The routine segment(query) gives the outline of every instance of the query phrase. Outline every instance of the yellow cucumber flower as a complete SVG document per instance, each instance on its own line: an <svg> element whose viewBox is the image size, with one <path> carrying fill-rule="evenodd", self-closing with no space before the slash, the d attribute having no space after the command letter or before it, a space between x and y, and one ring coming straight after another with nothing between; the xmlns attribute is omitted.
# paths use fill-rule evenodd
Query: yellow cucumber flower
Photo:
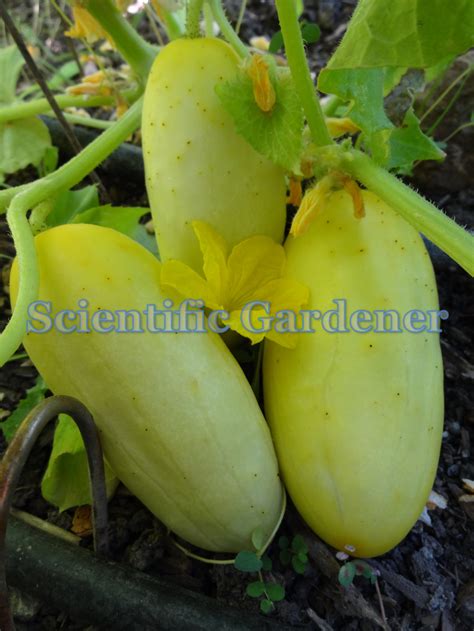
<svg viewBox="0 0 474 631"><path fill-rule="evenodd" d="M75 2L72 8L73 18L74 24L65 34L67 37L79 39L85 39L88 43L93 43L99 39L103 39L107 37L107 33L83 5L79 2Z"/></svg>
<svg viewBox="0 0 474 631"><path fill-rule="evenodd" d="M292 236L297 237L302 235L307 231L311 224L318 215L323 212L333 192L337 190L344 189L348 192L352 199L353 209L355 218L360 219L365 216L365 211L364 202L361 191L357 182L345 174L334 171L320 179L315 186L306 192L296 213L292 221L290 232Z"/></svg>
<svg viewBox="0 0 474 631"><path fill-rule="evenodd" d="M173 260L162 263L161 283L164 288L176 291L186 299L202 300L208 309L225 311L230 315L222 321L233 330L250 339L253 344L260 342L266 337L288 348L294 348L297 340L295 333L280 332L274 329L273 320L276 313L289 310L297 315L301 307L309 301L309 290L299 282L282 277L286 262L285 249L267 236L254 236L246 239L235 246L230 253L225 239L204 221L194 221L192 225L199 242L203 258L203 277L181 261ZM249 328L266 328L260 332L252 332ZM251 308L247 307L251 303L255 305ZM254 304L262 301L264 305Z"/></svg>
<svg viewBox="0 0 474 631"><path fill-rule="evenodd" d="M254 97L259 108L266 113L271 112L276 102L276 94L271 80L268 62L262 54L255 54L251 56L250 61L247 66L247 72L252 82Z"/></svg>

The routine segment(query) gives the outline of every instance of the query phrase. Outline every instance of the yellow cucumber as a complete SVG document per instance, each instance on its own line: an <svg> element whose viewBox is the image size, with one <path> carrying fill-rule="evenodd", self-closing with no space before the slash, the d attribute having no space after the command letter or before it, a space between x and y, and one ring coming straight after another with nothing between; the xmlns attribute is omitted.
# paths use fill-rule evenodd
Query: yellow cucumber
<svg viewBox="0 0 474 631"><path fill-rule="evenodd" d="M325 332L319 321L314 321L315 333L301 333L296 350L289 350L273 343L265 342L264 369L265 409L275 444L283 477L295 505L308 524L328 543L355 556L368 557L382 554L400 542L420 516L433 484L439 455L443 417L443 375L438 333ZM310 309L324 312L336 308L335 299L345 299L348 317L355 310L396 310L403 314L415 309L438 310L438 301L435 280L429 256L418 233L396 213L373 194L364 192L366 218L354 219L351 198L344 192L333 193L324 211L317 217L307 233L297 238L289 237L286 243L287 263L286 274L308 286L311 292Z"/></svg>
<svg viewBox="0 0 474 631"><path fill-rule="evenodd" d="M174 532L188 541L209 550L234 552L251 548L251 532L260 525L268 536L278 520L282 499L277 463L269 431L252 391L239 366L216 333L118 333L62 333L54 329L46 333L28 333L23 344L53 393L77 397L90 409L99 428L106 457L117 476L144 504ZM57 227L40 234L35 238L40 270L40 301L50 301L52 318L62 309L78 310L79 299L88 299L87 312L146 309L148 303L162 308L163 296L159 287L160 263L140 245L116 231L98 226L77 224ZM17 299L18 271L15 261L11 277L12 300ZM77 319L65 321L67 326L81 323Z"/></svg>
<svg viewBox="0 0 474 631"><path fill-rule="evenodd" d="M231 247L248 237L258 234L270 236L278 242L282 241L285 222L285 202L286 188L283 170L255 151L235 130L233 121L221 104L215 90L216 84L235 78L240 59L228 44L215 38L179 39L167 45L156 58L146 86L142 125L147 188L161 260L180 259L199 272L202 266L202 257L191 224L196 219L207 221L225 238Z"/></svg>

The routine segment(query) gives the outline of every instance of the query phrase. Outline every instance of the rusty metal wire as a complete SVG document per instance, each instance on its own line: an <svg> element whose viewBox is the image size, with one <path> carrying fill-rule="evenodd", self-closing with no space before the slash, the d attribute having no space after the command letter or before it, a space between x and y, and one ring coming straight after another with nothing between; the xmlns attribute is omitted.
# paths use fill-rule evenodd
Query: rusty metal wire
<svg viewBox="0 0 474 631"><path fill-rule="evenodd" d="M103 456L98 431L91 415L85 406L76 399L66 396L54 396L47 399L34 408L21 424L4 455L0 464L0 631L14 631L14 624L9 604L5 568L5 540L9 513L14 493L24 466L37 439L47 424L61 413L68 414L76 423L81 433L87 453L92 495L94 546L96 553L106 557L108 550L108 532L107 498Z"/></svg>

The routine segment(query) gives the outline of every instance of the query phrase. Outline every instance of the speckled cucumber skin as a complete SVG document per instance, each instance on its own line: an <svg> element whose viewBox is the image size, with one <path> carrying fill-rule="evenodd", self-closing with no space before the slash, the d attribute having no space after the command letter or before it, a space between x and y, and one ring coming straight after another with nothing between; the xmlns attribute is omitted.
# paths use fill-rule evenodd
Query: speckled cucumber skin
<svg viewBox="0 0 474 631"><path fill-rule="evenodd" d="M61 333L54 330L43 334L28 333L23 344L53 393L77 397L90 409L99 428L105 455L120 480L159 518L174 532L189 542L209 550L233 552L251 548L251 532L261 524L268 536L278 520L282 498L276 458L268 428L252 391L239 366L218 335L213 333ZM141 246L122 234L107 228L80 224L57 227L40 234L35 238L40 268L40 300L51 301L54 313L66 308L77 309L77 300L87 298L90 314L99 309L145 309L147 304L161 305L163 299L159 287L160 263ZM11 276L12 299L16 299L18 280L16 261Z"/></svg>
<svg viewBox="0 0 474 631"><path fill-rule="evenodd" d="M240 59L227 43L214 38L178 39L167 45L156 58L146 86L142 125L147 190L155 227L161 260L180 259L198 271L202 266L202 257L191 224L196 219L207 221L233 246L245 238L258 234L267 235L281 243L285 224L285 202L286 188L283 170L256 152L235 130L234 123L221 104L215 91L216 84L235 78Z"/></svg>
<svg viewBox="0 0 474 631"><path fill-rule="evenodd" d="M371 557L385 553L401 541L420 516L433 484L440 450L443 418L443 377L439 335L435 333L326 333L316 321L314 333L300 334L297 349L291 350L265 342L264 371L265 412L270 425L285 483L298 510L309 525L328 543L357 557ZM415 309L438 309L437 291L431 261L420 237L412 227L373 194L365 192L366 218L354 219L350 198L345 192L334 193L327 208L314 222L306 235L286 240L287 275L307 285L312 293L309 309L327 310L334 308L333 298L346 299L348 313L357 309L395 309L402 313Z"/></svg>

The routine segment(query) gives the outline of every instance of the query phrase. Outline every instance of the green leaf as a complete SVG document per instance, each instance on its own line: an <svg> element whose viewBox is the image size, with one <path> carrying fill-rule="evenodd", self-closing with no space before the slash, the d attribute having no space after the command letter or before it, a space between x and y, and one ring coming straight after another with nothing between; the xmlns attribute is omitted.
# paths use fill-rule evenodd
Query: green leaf
<svg viewBox="0 0 474 631"><path fill-rule="evenodd" d="M315 23L311 23L303 22L301 25L301 32L303 40L307 44L312 44L318 42L320 38L321 32L319 26Z"/></svg>
<svg viewBox="0 0 474 631"><path fill-rule="evenodd" d="M283 48L284 44L283 35L281 31L282 30L278 30L272 37L269 46L269 52L275 54L281 50Z"/></svg>
<svg viewBox="0 0 474 631"><path fill-rule="evenodd" d="M64 63L53 75L48 81L48 87L53 90L58 90L71 79L75 77L79 74L79 68L77 63L75 60L71 60Z"/></svg>
<svg viewBox="0 0 474 631"><path fill-rule="evenodd" d="M58 508L60 512L72 507L91 504L91 496L86 452L80 432L74 421L67 415L61 413L55 432L52 452L41 485L43 497ZM106 461L104 465L107 491L109 497L113 494L118 484L118 480Z"/></svg>
<svg viewBox="0 0 474 631"><path fill-rule="evenodd" d="M304 562L300 560L298 556L293 556L291 560L291 563L293 568L295 572L299 574L303 574L306 570L308 564L307 561Z"/></svg>
<svg viewBox="0 0 474 631"><path fill-rule="evenodd" d="M259 572L262 568L262 563L261 559L257 556L255 552L249 551L240 551L236 557L234 563L234 567L239 570L243 572Z"/></svg>
<svg viewBox="0 0 474 631"><path fill-rule="evenodd" d="M249 583L246 588L246 592L248 596L255 598L257 598L263 595L265 591L265 586L264 582L260 581L254 581L256 582Z"/></svg>
<svg viewBox="0 0 474 631"><path fill-rule="evenodd" d="M291 548L296 553L302 553L307 554L308 552L308 548L302 536L300 535L295 535L294 539L293 537Z"/></svg>
<svg viewBox="0 0 474 631"><path fill-rule="evenodd" d="M21 423L33 408L42 401L44 400L47 388L42 378L38 377L34 386L26 391L26 395L19 403L15 410L10 415L6 420L2 422L0 426L6 440L9 443L13 437Z"/></svg>
<svg viewBox="0 0 474 631"><path fill-rule="evenodd" d="M325 71L352 68L370 68L392 66L412 68L426 68L434 65L447 57L459 54L469 49L474 43L474 3L470 0L395 0L389 2L382 2L378 0L360 0L354 13L342 42L332 57Z"/></svg>
<svg viewBox="0 0 474 631"><path fill-rule="evenodd" d="M393 125L385 113L384 104L384 93L385 73L383 69L373 68L372 69L336 70L322 73L319 79L318 86L323 92L337 95L343 100L351 103L347 114L364 133L364 139L375 160L380 163L387 161L389 156L388 138Z"/></svg>
<svg viewBox="0 0 474 631"><path fill-rule="evenodd" d="M262 563L262 570L265 571L271 571L273 565L272 561L268 555L265 555L261 557Z"/></svg>
<svg viewBox="0 0 474 631"><path fill-rule="evenodd" d="M149 208L125 207L114 207L109 204L102 206L98 206L87 210L78 214L73 218L72 223L85 223L107 227L114 229L128 236L132 237L138 225L140 217L149 212Z"/></svg>
<svg viewBox="0 0 474 631"><path fill-rule="evenodd" d="M376 573L374 569L370 564L363 560L356 560L352 562L355 567L356 575L361 576L372 581L372 579L376 578Z"/></svg>
<svg viewBox="0 0 474 631"><path fill-rule="evenodd" d="M49 131L45 124L38 118L32 117L7 122L0 124L0 182L4 180L4 175L13 173L31 164L37 167L41 162L46 152L52 145Z"/></svg>
<svg viewBox="0 0 474 631"><path fill-rule="evenodd" d="M89 185L81 189L70 191L66 191L59 194L57 198L53 209L47 218L47 223L48 227L66 224L72 221L75 216L89 209L99 205L99 196L95 185Z"/></svg>
<svg viewBox="0 0 474 631"><path fill-rule="evenodd" d="M294 0L298 17L303 13L304 9L304 0Z"/></svg>
<svg viewBox="0 0 474 631"><path fill-rule="evenodd" d="M393 130L390 136L390 155L387 166L388 169L395 169L399 172L406 174L410 173L415 162L423 160L444 160L445 154L430 137L424 134L420 128L420 122L411 107L406 114L402 126Z"/></svg>
<svg viewBox="0 0 474 631"><path fill-rule="evenodd" d="M276 603L285 598L285 588L281 585L276 584L278 583L265 583L265 590L267 593L268 599Z"/></svg>
<svg viewBox="0 0 474 631"><path fill-rule="evenodd" d="M276 103L270 112L263 112L258 106L254 98L252 82L245 70L241 70L234 80L220 84L216 87L216 91L223 105L232 117L238 133L244 137L257 151L285 169L294 171L299 169L299 162L302 149L303 112L293 84L291 76L287 69L280 69L273 74L272 81L276 95Z"/></svg>
<svg viewBox="0 0 474 631"><path fill-rule="evenodd" d="M292 552L288 549L282 549L279 554L279 558L281 563L286 566L290 564L292 557Z"/></svg>
<svg viewBox="0 0 474 631"><path fill-rule="evenodd" d="M265 543L265 532L261 526L258 526L252 533L251 537L252 543L254 545L256 552L260 551Z"/></svg>
<svg viewBox="0 0 474 631"><path fill-rule="evenodd" d="M338 578L339 582L343 587L347 587L351 585L356 574L356 569L353 562L348 562L340 568Z"/></svg>
<svg viewBox="0 0 474 631"><path fill-rule="evenodd" d="M274 607L272 601L265 599L260 602L260 609L262 613L267 614L271 613L273 611Z"/></svg>
<svg viewBox="0 0 474 631"><path fill-rule="evenodd" d="M143 224L138 224L135 230L131 236L136 241L140 244L147 249L159 259L159 253L156 239L154 235L150 235Z"/></svg>
<svg viewBox="0 0 474 631"><path fill-rule="evenodd" d="M54 146L51 146L46 148L42 161L40 165L40 172L41 178L51 173L56 170L58 164L59 154L58 148Z"/></svg>
<svg viewBox="0 0 474 631"><path fill-rule="evenodd" d="M15 100L16 88L22 68L25 62L21 54L15 45L13 45L0 49L0 104L10 104Z"/></svg>

